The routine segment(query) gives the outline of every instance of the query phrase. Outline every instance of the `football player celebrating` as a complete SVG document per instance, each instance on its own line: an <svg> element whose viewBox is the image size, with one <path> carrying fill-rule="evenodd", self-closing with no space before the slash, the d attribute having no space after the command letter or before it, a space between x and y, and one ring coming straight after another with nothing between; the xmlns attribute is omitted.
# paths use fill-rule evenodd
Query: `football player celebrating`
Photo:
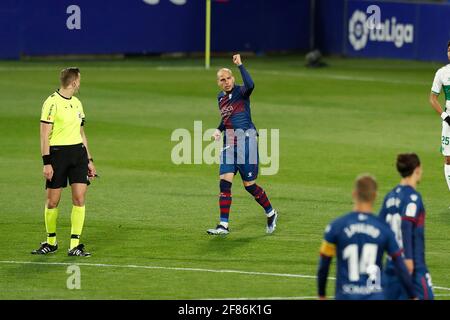
<svg viewBox="0 0 450 320"><path fill-rule="evenodd" d="M245 85L235 85L235 79L230 69L222 68L217 73L217 82L222 91L218 95L218 104L222 119L213 136L217 141L225 130L224 147L221 154L220 173L220 193L219 197L220 221L216 228L207 230L207 234L216 235L228 234L229 213L232 201L231 189L234 176L239 171L245 188L264 209L267 219L266 232L270 234L275 230L278 214L273 208L264 190L255 181L258 174L258 161L257 136L256 128L252 121L250 107L250 96L254 89L254 84L252 79L242 63L240 54L233 55L233 63L238 66Z"/></svg>

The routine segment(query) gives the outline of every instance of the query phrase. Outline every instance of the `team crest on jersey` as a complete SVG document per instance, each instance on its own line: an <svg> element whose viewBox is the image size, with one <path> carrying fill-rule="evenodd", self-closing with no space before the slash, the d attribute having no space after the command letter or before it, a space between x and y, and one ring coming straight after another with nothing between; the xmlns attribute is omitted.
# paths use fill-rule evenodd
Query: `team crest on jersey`
<svg viewBox="0 0 450 320"><path fill-rule="evenodd" d="M412 201L417 201L418 197L416 194L412 194L410 197Z"/></svg>
<svg viewBox="0 0 450 320"><path fill-rule="evenodd" d="M368 217L367 216L363 214L359 214L358 216L358 220L360 221L364 221L367 220Z"/></svg>
<svg viewBox="0 0 450 320"><path fill-rule="evenodd" d="M230 93L229 95L229 99L231 99L232 98L232 94Z"/></svg>

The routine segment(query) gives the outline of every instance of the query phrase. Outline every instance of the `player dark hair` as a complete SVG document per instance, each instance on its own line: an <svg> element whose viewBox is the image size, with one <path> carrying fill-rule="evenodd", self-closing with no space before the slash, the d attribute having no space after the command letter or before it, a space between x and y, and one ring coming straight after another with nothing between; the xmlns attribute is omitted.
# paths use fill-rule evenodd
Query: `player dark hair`
<svg viewBox="0 0 450 320"><path fill-rule="evenodd" d="M73 81L79 77L80 72L79 68L75 67L70 67L62 70L61 69L60 78L60 82L63 88L65 88Z"/></svg>
<svg viewBox="0 0 450 320"><path fill-rule="evenodd" d="M397 160L396 164L397 170L403 178L406 177L411 176L415 169L421 165L420 160L416 153L405 153L404 154L400 154L397 156Z"/></svg>
<svg viewBox="0 0 450 320"><path fill-rule="evenodd" d="M372 202L374 201L376 197L377 187L377 183L374 177L370 175L366 174L365 174L358 176L355 182L355 189L357 201L358 200L362 202Z"/></svg>
<svg viewBox="0 0 450 320"><path fill-rule="evenodd" d="M449 48L450 46L450 41L448 41L448 45L447 48Z"/></svg>

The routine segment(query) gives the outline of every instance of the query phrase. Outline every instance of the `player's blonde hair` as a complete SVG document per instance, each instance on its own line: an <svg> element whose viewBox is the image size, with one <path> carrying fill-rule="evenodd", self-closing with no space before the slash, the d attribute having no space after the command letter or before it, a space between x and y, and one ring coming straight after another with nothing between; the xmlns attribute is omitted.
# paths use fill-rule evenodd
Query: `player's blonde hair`
<svg viewBox="0 0 450 320"><path fill-rule="evenodd" d="M368 174L361 174L356 178L354 187L355 189L355 195L357 200L363 202L369 202L373 203L375 201L377 190L377 184L376 180L372 175Z"/></svg>
<svg viewBox="0 0 450 320"><path fill-rule="evenodd" d="M218 70L217 73L217 78L219 78L222 73L225 72L231 75L232 77L233 75L233 74L231 70L227 68L222 68Z"/></svg>

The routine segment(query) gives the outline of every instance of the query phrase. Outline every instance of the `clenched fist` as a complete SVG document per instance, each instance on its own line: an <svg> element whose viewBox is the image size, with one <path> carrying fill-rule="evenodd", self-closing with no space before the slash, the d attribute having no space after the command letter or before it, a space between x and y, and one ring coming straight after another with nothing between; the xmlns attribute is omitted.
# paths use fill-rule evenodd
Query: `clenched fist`
<svg viewBox="0 0 450 320"><path fill-rule="evenodd" d="M237 65L238 66L242 65L241 57L240 54L235 54L237 55L233 55L233 63Z"/></svg>

